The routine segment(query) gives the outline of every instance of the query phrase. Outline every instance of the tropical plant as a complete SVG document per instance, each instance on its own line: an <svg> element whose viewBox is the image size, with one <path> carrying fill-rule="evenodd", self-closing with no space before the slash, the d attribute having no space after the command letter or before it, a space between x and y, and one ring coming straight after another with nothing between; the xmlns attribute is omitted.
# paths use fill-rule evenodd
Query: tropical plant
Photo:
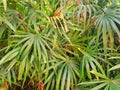
<svg viewBox="0 0 120 90"><path fill-rule="evenodd" d="M21 90L83 90L119 90L120 86L120 69L120 54L119 56L120 48L120 0L1 0L0 3L0 65L0 89Z"/></svg>

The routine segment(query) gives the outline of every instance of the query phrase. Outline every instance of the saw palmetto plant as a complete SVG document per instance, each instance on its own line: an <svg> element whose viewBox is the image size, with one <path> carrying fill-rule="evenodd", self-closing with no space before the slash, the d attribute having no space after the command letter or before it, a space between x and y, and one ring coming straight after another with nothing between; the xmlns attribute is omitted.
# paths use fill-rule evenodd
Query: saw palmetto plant
<svg viewBox="0 0 120 90"><path fill-rule="evenodd" d="M120 39L120 0L1 0L0 3L0 90L119 90L120 86Z"/></svg>

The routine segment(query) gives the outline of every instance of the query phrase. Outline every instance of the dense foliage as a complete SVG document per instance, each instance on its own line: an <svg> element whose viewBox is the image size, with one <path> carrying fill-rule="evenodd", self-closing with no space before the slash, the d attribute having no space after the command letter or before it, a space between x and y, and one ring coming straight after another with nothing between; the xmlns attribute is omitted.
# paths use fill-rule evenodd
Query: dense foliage
<svg viewBox="0 0 120 90"><path fill-rule="evenodd" d="M120 86L120 39L120 0L0 0L0 87L13 90L119 90Z"/></svg>

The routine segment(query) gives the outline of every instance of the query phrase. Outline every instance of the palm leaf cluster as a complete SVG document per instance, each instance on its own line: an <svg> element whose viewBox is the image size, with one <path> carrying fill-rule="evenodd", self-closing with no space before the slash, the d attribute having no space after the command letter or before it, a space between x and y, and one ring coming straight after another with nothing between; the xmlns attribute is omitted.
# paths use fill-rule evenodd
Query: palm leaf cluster
<svg viewBox="0 0 120 90"><path fill-rule="evenodd" d="M119 56L120 48L120 0L1 0L0 3L0 65L0 87L3 87L7 89L22 90L69 90L119 90L120 86L120 54Z"/></svg>

